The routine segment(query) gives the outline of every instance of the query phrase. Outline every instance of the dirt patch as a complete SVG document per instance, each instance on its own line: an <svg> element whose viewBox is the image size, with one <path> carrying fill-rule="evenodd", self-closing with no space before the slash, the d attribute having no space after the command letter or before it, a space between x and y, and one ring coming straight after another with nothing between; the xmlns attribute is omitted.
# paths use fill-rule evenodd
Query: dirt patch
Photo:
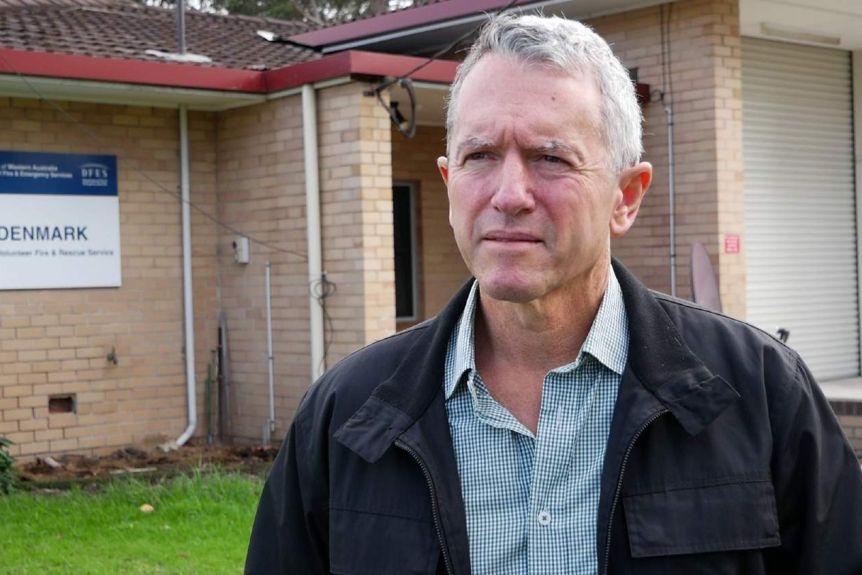
<svg viewBox="0 0 862 575"><path fill-rule="evenodd" d="M145 477L162 477L204 468L217 468L222 470L262 474L269 468L277 453L277 447L266 447L202 445L187 445L166 453L158 448L144 449L129 447L118 450L106 456L67 455L39 458L32 462L20 465L17 469L21 487L62 487L77 483L99 482L114 477L136 476Z"/></svg>

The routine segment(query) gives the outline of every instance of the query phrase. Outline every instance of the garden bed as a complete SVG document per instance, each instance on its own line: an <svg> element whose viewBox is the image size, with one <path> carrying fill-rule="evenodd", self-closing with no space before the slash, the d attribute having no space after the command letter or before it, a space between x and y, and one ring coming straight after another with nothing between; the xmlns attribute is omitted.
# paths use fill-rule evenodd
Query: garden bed
<svg viewBox="0 0 862 575"><path fill-rule="evenodd" d="M55 457L41 457L34 461L17 466L19 488L62 488L74 484L85 484L122 476L151 477L166 477L197 470L210 468L225 471L263 475L277 454L277 448L267 447L201 445L187 445L174 450L165 452L158 448L144 449L131 447L120 449L106 456L63 455Z"/></svg>

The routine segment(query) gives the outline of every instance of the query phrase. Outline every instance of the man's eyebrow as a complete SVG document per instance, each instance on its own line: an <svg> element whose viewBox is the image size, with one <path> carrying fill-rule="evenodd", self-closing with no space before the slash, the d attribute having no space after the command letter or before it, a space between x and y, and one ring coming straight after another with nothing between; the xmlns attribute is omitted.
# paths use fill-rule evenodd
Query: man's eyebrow
<svg viewBox="0 0 862 575"><path fill-rule="evenodd" d="M583 152L579 147L559 140L552 140L529 147L529 149L535 152L542 153L557 153L562 152L570 154L574 156L578 162L582 163L586 160ZM495 145L494 141L483 137L472 136L466 138L457 145L455 151L455 158L460 158L465 151L472 150L490 148Z"/></svg>
<svg viewBox="0 0 862 575"><path fill-rule="evenodd" d="M564 142L554 140L539 145L535 147L535 151L544 153L551 152L565 152L574 155L579 162L584 162L584 156L580 148L576 146L568 144Z"/></svg>
<svg viewBox="0 0 862 575"><path fill-rule="evenodd" d="M486 138L478 137L472 136L474 137L467 137L457 145L455 157L460 157L464 150L467 149L487 148L493 145L492 141Z"/></svg>

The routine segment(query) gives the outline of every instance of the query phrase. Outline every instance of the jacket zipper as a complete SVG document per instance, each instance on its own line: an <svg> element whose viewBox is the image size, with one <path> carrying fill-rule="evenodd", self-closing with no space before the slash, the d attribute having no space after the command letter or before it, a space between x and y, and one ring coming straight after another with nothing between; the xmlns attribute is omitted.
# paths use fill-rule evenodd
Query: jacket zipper
<svg viewBox="0 0 862 575"><path fill-rule="evenodd" d="M438 540L442 553L445 567L447 575L454 575L454 571L452 570L450 560L440 524L438 505L435 488L429 471L419 454L400 439L396 439L395 445L409 454L417 463L421 469L428 485L431 501L433 520Z"/></svg>
<svg viewBox="0 0 862 575"><path fill-rule="evenodd" d="M609 568L609 559L611 547L611 538L613 521L615 510L619 500L623 478L631 452L636 442L645 429L655 421L662 416L670 412L668 410L661 410L650 417L637 431L628 445L622 462L610 511L604 558L604 562L603 575L607 575Z"/></svg>

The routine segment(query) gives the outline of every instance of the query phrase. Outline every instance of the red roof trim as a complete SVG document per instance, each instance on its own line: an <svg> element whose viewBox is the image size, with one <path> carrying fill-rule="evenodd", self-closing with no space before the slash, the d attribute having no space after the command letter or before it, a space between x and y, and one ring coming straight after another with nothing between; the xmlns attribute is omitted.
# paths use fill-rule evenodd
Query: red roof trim
<svg viewBox="0 0 862 575"><path fill-rule="evenodd" d="M290 39L302 44L315 47L324 46L383 34L412 27L416 27L486 12L498 11L509 3L504 0L450 0L447 1L399 11L291 36ZM537 0L518 0L515 5L533 4Z"/></svg>
<svg viewBox="0 0 862 575"><path fill-rule="evenodd" d="M266 91L263 75L256 71L186 65L182 64L154 62L75 55L0 49L0 74L16 74L57 78L162 86L177 88L200 89L261 93Z"/></svg>
<svg viewBox="0 0 862 575"><path fill-rule="evenodd" d="M287 89L310 83L347 75L392 76L402 76L427 60L423 58L358 51L346 51L314 61L306 62L267 72L267 85L270 92ZM458 62L443 60L435 60L418 72L410 76L414 80L448 84L453 81Z"/></svg>
<svg viewBox="0 0 862 575"><path fill-rule="evenodd" d="M93 57L88 56L0 49L0 74L48 77L54 78L161 86L171 88L213 90L262 94L269 93L328 79L352 75L387 76L399 76L407 73L427 60L422 58L357 51L347 51L313 61L296 64L265 72L178 64ZM435 60L411 77L416 80L440 83L452 83L458 63L453 61Z"/></svg>

